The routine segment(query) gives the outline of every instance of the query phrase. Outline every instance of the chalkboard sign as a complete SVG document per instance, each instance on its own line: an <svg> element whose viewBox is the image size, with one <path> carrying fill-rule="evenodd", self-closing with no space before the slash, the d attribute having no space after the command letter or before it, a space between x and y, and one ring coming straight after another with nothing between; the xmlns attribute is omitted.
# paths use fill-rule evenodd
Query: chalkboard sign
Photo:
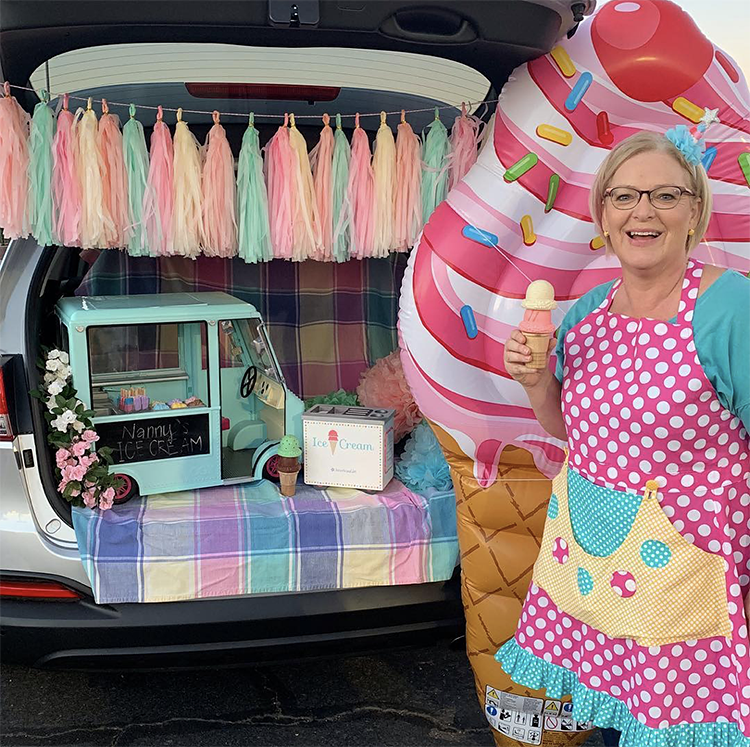
<svg viewBox="0 0 750 747"><path fill-rule="evenodd" d="M96 446L107 446L111 448L114 463L119 464L150 461L210 453L209 422L209 414L199 414L187 416L161 417L133 420L122 419L115 422L99 423L95 426L100 439Z"/></svg>

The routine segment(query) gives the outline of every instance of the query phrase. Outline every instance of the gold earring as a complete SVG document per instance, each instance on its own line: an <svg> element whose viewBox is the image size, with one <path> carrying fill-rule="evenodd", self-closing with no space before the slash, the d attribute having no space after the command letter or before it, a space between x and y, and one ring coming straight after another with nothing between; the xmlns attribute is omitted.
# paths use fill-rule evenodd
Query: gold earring
<svg viewBox="0 0 750 747"><path fill-rule="evenodd" d="M603 234L604 237L607 238L608 238L610 234L609 233L608 231L604 231Z"/></svg>
<svg viewBox="0 0 750 747"><path fill-rule="evenodd" d="M693 236L695 233L695 229L691 228L690 228L688 232L688 235Z"/></svg>

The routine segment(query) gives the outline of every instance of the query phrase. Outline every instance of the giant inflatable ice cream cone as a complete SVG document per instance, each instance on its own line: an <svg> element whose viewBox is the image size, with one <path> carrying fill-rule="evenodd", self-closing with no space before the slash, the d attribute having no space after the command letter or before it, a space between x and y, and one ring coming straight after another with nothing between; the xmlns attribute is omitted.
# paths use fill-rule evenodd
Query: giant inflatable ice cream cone
<svg viewBox="0 0 750 747"><path fill-rule="evenodd" d="M513 634L539 546L551 478L562 466L564 444L545 433L534 417L523 389L503 369L504 342L525 314L521 304L530 281L547 280L554 288L558 308L551 309L551 321L556 328L577 298L596 285L619 276L617 261L607 255L588 214L588 195L596 170L610 148L643 129L663 132L677 124L695 125L707 110L717 110L719 121L708 132L704 160L714 197L714 209L704 241L692 253L697 260L748 272L750 268L750 146L750 94L736 64L708 41L685 12L667 0L612 1L601 8L549 54L516 69L501 93L491 135L476 164L433 214L411 255L402 287L400 330L403 368L419 408L433 425L453 469L458 508L468 652L475 673L480 701L498 744L566 744L585 741L586 734L557 731L552 720L539 736L514 739L497 716L501 712L487 690L525 697L530 693L511 681L492 657L498 646Z"/></svg>

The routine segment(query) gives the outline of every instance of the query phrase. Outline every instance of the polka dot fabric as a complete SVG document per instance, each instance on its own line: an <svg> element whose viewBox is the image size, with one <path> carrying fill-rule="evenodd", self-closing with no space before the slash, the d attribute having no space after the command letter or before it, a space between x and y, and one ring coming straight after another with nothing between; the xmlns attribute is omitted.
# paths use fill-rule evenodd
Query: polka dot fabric
<svg viewBox="0 0 750 747"><path fill-rule="evenodd" d="M560 609L539 583L532 583L515 637L505 647L519 647L551 672L567 670L604 703L610 696L625 705L635 724L649 729L648 744L673 747L750 747L750 645L742 599L750 589L750 484L748 436L739 419L723 407L702 368L693 339L692 322L703 266L690 260L684 279L676 323L627 317L608 311L622 281L615 282L603 303L566 334L561 405L568 435L570 469L593 485L641 495L648 480L658 483L656 496L664 516L685 541L723 560L731 635L642 647L631 638L611 637ZM578 571L579 539L601 554L609 549L596 540L596 526L575 527L572 547L566 547L564 564L557 560L558 573L572 573L582 594L591 585ZM668 569L674 560L664 543L640 541L636 556L646 570ZM614 570L605 583L619 600L637 600L642 589L628 567ZM591 720L605 726L611 723L603 705L599 722L593 709ZM632 739L625 730L623 747L642 747L644 742ZM625 528L632 520L626 513L620 518ZM589 520L595 524L601 512L593 511ZM586 708L598 699L586 697ZM554 515L561 510L556 499Z"/></svg>

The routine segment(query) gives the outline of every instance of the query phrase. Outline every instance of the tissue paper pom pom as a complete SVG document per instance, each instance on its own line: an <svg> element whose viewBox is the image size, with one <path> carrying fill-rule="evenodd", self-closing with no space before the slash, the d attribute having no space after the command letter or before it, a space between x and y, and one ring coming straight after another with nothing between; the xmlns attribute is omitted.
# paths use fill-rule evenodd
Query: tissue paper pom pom
<svg viewBox="0 0 750 747"><path fill-rule="evenodd" d="M308 409L318 404L338 405L347 406L359 406L359 401L355 393L340 389L324 395L315 396L305 400L305 408Z"/></svg>
<svg viewBox="0 0 750 747"><path fill-rule="evenodd" d="M434 488L440 490L448 490L452 488L452 483L449 467L436 437L427 422L423 421L417 425L406 444L402 458L397 464L395 469L398 479L411 490L418 493L424 492L427 488Z"/></svg>
<svg viewBox="0 0 750 747"><path fill-rule="evenodd" d="M363 373L357 391L360 403L365 407L378 408L395 408L394 425L394 438L396 442L412 431L415 425L421 420L422 416L414 400L410 389L405 379L398 349L391 354L377 361L374 366Z"/></svg>

